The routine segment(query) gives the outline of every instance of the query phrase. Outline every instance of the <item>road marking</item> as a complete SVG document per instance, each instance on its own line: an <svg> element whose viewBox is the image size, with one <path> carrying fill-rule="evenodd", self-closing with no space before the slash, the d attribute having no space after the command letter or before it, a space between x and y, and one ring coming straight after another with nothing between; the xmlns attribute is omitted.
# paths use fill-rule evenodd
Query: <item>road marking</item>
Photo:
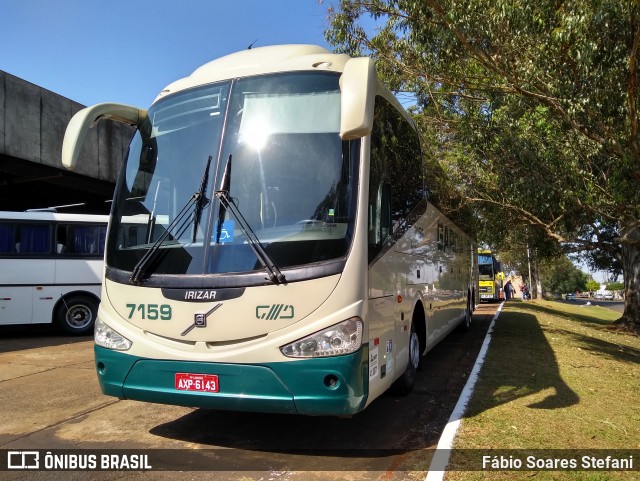
<svg viewBox="0 0 640 481"><path fill-rule="evenodd" d="M443 481L445 470L448 464L452 445L469 400L473 392L481 368L484 362L485 358L491 339L491 334L505 302L502 302L498 308L491 322L473 368L457 402L439 440L434 456L432 459L425 481Z"/></svg>

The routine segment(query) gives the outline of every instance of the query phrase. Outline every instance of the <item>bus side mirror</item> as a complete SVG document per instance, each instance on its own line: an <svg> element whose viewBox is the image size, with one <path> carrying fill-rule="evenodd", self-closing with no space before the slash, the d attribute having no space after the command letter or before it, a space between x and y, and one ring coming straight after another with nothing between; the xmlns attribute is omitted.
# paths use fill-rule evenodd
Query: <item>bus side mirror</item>
<svg viewBox="0 0 640 481"><path fill-rule="evenodd" d="M373 119L375 95L377 88L377 76L373 59L365 57L349 59L346 63L340 80L341 98L341 114L340 137L344 140L351 140L363 137L371 133L373 124Z"/></svg>
<svg viewBox="0 0 640 481"><path fill-rule="evenodd" d="M133 126L137 125L146 118L147 114L146 110L126 105L114 103L101 103L81 110L74 115L70 121L66 129L62 149L62 163L65 168L69 170L74 170L79 156L80 151L90 128L97 124L100 119L108 119L124 123Z"/></svg>

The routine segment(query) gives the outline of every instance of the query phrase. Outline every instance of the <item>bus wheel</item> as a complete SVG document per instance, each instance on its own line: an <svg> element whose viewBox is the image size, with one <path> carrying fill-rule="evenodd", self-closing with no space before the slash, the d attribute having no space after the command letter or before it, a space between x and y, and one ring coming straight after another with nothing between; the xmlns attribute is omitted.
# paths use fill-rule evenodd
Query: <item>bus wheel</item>
<svg viewBox="0 0 640 481"><path fill-rule="evenodd" d="M419 337L412 322L408 350L408 363L404 373L393 384L392 389L396 394L405 395L411 392L414 386L416 379L416 374L420 360L420 346Z"/></svg>
<svg viewBox="0 0 640 481"><path fill-rule="evenodd" d="M74 335L82 335L87 334L93 331L95 320L97 316L98 304L96 301L86 296L71 296L60 303L56 310L55 319L57 324L64 332Z"/></svg>

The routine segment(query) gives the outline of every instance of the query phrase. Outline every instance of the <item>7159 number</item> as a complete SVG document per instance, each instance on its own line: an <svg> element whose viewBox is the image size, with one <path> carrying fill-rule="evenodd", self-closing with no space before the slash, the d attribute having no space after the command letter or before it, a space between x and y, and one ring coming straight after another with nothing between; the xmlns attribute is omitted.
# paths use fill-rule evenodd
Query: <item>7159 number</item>
<svg viewBox="0 0 640 481"><path fill-rule="evenodd" d="M153 304L126 304L126 308L130 309L128 319L132 319L137 310L139 313L142 319L155 320L159 319L164 320L170 320L172 316L172 310L170 305L162 304L163 305Z"/></svg>

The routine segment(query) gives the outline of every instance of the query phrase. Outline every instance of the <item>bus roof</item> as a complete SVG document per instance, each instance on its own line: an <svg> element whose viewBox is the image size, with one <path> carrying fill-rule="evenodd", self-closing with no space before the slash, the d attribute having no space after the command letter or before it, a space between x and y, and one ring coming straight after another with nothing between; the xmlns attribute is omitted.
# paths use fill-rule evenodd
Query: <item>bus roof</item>
<svg viewBox="0 0 640 481"><path fill-rule="evenodd" d="M313 45L295 44L252 48L227 55L209 62L196 69L191 75L173 82L158 95L156 101L164 95L201 85L234 78L287 71L306 71L320 70L338 72L342 72L345 64L350 58L347 54L334 54L322 47Z"/></svg>
<svg viewBox="0 0 640 481"><path fill-rule="evenodd" d="M171 83L158 94L153 103L170 94L212 83L237 78L282 72L305 71L323 71L340 73L344 71L345 65L352 57L346 54L333 53L320 46L305 44L284 44L252 48L229 54L211 61L198 68L190 75ZM395 106L403 117L417 130L413 117L409 114L391 91L377 77L376 86L376 94L384 98Z"/></svg>

